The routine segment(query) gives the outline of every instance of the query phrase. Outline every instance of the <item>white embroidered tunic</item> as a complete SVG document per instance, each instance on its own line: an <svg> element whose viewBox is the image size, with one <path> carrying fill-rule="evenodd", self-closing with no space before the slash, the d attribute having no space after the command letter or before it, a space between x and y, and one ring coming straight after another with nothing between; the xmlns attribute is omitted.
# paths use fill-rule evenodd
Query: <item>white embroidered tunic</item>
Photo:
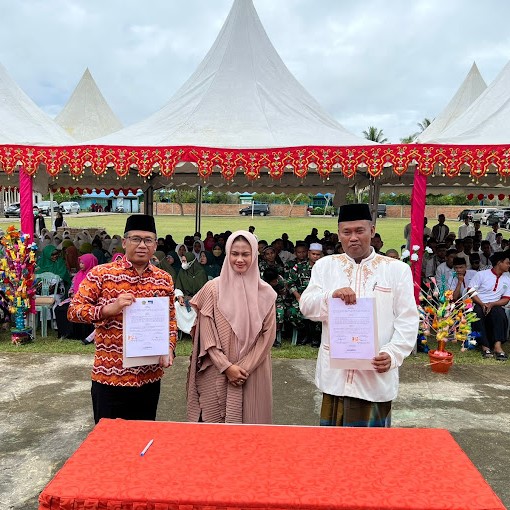
<svg viewBox="0 0 510 510"><path fill-rule="evenodd" d="M339 396L349 396L373 402L383 402L395 399L397 395L399 378L398 369L414 348L417 338L419 319L414 297L412 274L408 265L400 261L377 254L372 250L371 255L358 264L346 254L327 256L316 262L313 268L310 283L302 295L299 304L303 315L309 319L322 322L322 340L318 355L315 381L318 388L324 393ZM385 373L379 373L374 370L351 370L330 368L328 314L328 302L335 289L349 287L355 291L357 297L374 297L376 304L377 324L379 351L388 353L391 358L391 369Z"/></svg>

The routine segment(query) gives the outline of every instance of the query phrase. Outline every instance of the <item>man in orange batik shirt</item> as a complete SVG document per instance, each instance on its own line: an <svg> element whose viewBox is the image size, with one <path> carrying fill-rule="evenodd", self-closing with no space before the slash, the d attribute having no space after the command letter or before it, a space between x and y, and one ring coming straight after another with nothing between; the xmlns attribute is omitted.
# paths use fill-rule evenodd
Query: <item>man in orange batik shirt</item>
<svg viewBox="0 0 510 510"><path fill-rule="evenodd" d="M70 321L91 323L95 324L95 357L92 372L92 386L91 390L94 418L96 424L102 418L119 418L135 420L155 420L160 391L160 384L164 369L172 365L177 337L177 329L174 306L174 286L171 275L149 263L156 249L157 239L154 218L148 215L131 215L127 220L122 245L125 251L125 256L111 263L96 266L87 275L73 299L68 311L68 317ZM169 296L170 316L169 324L170 336L170 355L159 357L159 364L127 368L123 368L123 309L133 303L136 298Z"/></svg>

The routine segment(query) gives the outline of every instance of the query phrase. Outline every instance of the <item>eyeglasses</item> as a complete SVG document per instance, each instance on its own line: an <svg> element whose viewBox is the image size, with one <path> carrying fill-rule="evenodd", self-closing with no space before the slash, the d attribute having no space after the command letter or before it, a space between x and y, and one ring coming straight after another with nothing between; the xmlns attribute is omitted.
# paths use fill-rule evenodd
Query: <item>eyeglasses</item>
<svg viewBox="0 0 510 510"><path fill-rule="evenodd" d="M149 237L144 238L137 236L130 236L125 238L130 241L132 244L137 245L141 244L142 240L144 242L145 246L149 247L153 246L156 242L156 239Z"/></svg>

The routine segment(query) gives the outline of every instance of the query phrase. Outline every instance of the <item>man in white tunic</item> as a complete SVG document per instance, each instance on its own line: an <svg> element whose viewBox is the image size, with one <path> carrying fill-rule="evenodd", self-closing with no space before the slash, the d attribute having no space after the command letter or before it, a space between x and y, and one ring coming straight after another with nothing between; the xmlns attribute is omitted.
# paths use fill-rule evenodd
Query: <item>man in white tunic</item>
<svg viewBox="0 0 510 510"><path fill-rule="evenodd" d="M322 322L322 339L317 361L316 376L316 385L323 393L320 425L343 426L391 426L391 401L397 397L399 378L398 368L414 348L417 337L419 319L414 297L412 274L408 265L395 259L376 254L370 244L375 232L368 206L363 204L342 205L339 215L339 239L346 253L322 258L313 267L309 286L303 293L299 304L301 311L308 319ZM341 299L347 304L354 304L357 297L374 297L377 317L377 329L379 353L372 359L372 370L342 369L331 367L329 351L328 302L332 298Z"/></svg>

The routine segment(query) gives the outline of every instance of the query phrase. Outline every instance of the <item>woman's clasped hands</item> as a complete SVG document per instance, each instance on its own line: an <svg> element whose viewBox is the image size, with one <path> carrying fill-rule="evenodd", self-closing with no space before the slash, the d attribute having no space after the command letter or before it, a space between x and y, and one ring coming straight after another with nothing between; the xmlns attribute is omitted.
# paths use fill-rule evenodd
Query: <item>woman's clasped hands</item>
<svg viewBox="0 0 510 510"><path fill-rule="evenodd" d="M230 384L234 386L242 386L246 381L250 374L245 370L237 365L233 364L225 370L225 374Z"/></svg>

